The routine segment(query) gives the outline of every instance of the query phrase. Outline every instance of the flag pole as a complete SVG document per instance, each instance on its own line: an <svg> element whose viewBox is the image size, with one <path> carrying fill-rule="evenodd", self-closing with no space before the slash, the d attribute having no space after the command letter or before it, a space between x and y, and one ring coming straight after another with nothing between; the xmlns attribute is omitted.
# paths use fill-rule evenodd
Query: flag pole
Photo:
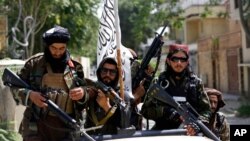
<svg viewBox="0 0 250 141"><path fill-rule="evenodd" d="M115 20L116 36L117 53L117 57L118 69L119 76L120 92L120 96L124 101L124 85L122 73L122 66L121 59L121 55L120 51L121 53L120 47L121 43L120 34L120 25L119 21L118 8L118 0L114 0L114 6Z"/></svg>

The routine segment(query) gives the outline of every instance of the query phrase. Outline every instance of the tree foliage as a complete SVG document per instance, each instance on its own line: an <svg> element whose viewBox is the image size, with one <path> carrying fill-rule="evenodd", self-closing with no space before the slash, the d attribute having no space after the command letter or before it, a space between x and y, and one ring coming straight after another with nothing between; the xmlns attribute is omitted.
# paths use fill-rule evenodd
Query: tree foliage
<svg viewBox="0 0 250 141"><path fill-rule="evenodd" d="M25 17L30 16L34 17L35 24L35 28L31 35L31 37L29 40L30 43L28 47L30 52L29 56L38 52L43 51L43 45L41 39L43 32L51 28L55 25L60 25L68 28L71 34L71 40L69 44L69 50L76 56L83 56L90 57L94 60L95 59L97 40L97 34L98 20L96 16L97 7L99 3L99 0L38 0L21 0L22 8L21 16L19 24L17 25L21 32L23 31L23 26L22 24ZM9 31L11 31L11 28L16 24L18 17L20 6L18 5L19 1L17 0L3 0L1 7L8 7L9 10L5 10L8 16L9 24ZM10 37L10 44L13 40ZM18 37L21 38L21 36Z"/></svg>
<svg viewBox="0 0 250 141"><path fill-rule="evenodd" d="M22 3L22 12L21 19L18 25L19 30L23 32L23 25L22 25L24 18L31 15L35 20L35 28L30 36L29 41L30 43L28 47L31 55L35 53L43 51L43 47L41 37L43 32L57 24L68 28L71 34L71 40L69 44L69 51L76 56L83 56L90 57L91 61L95 61L96 57L97 35L99 22L97 16L98 7L101 0L20 0ZM127 0L118 0L120 22L122 37L121 35L122 44L139 52L139 46L142 42L146 42L148 38L154 37L156 30L161 26L167 25L170 27L181 27L184 19L181 15L183 11L179 4L179 0ZM0 0L1 12L8 14L9 24L9 32L16 22L19 12L18 0ZM210 0L210 4L217 4L219 0ZM206 15L210 13L208 8L202 16ZM10 37L9 44L13 41Z"/></svg>
<svg viewBox="0 0 250 141"><path fill-rule="evenodd" d="M122 36L122 43L126 46L133 49L138 51L140 43L142 42L146 43L147 39L153 37L156 30L161 26L167 25L170 26L180 26L183 19L181 16L182 10L177 4L178 0L172 0L168 1L162 0L136 0L130 1L124 0L120 0L119 3L119 11L120 21Z"/></svg>
<svg viewBox="0 0 250 141"><path fill-rule="evenodd" d="M60 1L62 0L56 0L56 5L58 5L58 7L54 7L53 12L53 14L50 14L45 25L45 27L51 27L56 24L58 24L64 26L68 28L71 34L71 40L69 44L70 48L69 49L72 53L73 54L80 56L91 57L92 60L95 60L96 56L95 57L96 52L97 40L97 31L99 22L98 21L98 17L97 19L96 14L98 2L97 0L66 0Z"/></svg>

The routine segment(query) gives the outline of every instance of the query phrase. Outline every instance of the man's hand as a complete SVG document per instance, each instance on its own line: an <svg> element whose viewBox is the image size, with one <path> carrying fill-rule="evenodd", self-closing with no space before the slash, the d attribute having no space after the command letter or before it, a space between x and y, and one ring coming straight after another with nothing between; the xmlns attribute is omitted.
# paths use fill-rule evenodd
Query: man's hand
<svg viewBox="0 0 250 141"><path fill-rule="evenodd" d="M99 104L102 109L104 109L105 112L108 112L111 107L109 100L109 98L105 96L105 95L100 89L98 91L98 95L96 99L97 103Z"/></svg>
<svg viewBox="0 0 250 141"><path fill-rule="evenodd" d="M75 87L77 88L70 89L69 94L70 98L73 100L79 100L83 98L84 96L84 92L83 88L79 87Z"/></svg>
<svg viewBox="0 0 250 141"><path fill-rule="evenodd" d="M144 85L145 79L141 81L140 84L133 93L134 97L135 103L138 104L141 102L141 97L143 97L145 93Z"/></svg>
<svg viewBox="0 0 250 141"><path fill-rule="evenodd" d="M192 136L194 136L198 134L200 130L200 128L198 127L199 126L194 123L191 123L183 127L187 129L187 135Z"/></svg>
<svg viewBox="0 0 250 141"><path fill-rule="evenodd" d="M39 92L34 91L30 91L29 98L34 104L41 108L43 108L48 106L46 102L45 103L46 99L46 98L42 96L43 95Z"/></svg>

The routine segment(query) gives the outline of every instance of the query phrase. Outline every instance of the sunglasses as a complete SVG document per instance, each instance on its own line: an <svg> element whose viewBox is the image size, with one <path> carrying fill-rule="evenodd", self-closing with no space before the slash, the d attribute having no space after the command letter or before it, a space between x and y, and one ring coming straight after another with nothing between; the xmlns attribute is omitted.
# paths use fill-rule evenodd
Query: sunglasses
<svg viewBox="0 0 250 141"><path fill-rule="evenodd" d="M188 58L180 57L172 57L169 59L173 62L180 62L178 61L183 62L187 62L188 60Z"/></svg>
<svg viewBox="0 0 250 141"><path fill-rule="evenodd" d="M117 70L105 68L102 68L101 71L102 74L107 74L109 71L109 74L114 76L115 75L117 74Z"/></svg>

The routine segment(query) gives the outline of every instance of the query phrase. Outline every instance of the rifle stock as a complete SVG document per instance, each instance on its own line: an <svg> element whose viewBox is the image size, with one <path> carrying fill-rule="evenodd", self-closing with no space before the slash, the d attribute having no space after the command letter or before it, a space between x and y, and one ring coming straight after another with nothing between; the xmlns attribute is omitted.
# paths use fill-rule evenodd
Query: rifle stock
<svg viewBox="0 0 250 141"><path fill-rule="evenodd" d="M138 87L140 83L147 75L145 72L146 68L147 69L150 62L152 58L156 56L156 54L160 51L161 47L163 44L164 43L161 38L162 38L162 33L163 35L165 28L168 26L164 26L164 27L161 32L161 33L156 36L153 41L150 47L142 61L140 67L135 74L135 75L132 79L132 88L133 90ZM149 83L151 82L153 78L150 78L150 80L148 80L148 84ZM146 89L147 91L147 88Z"/></svg>
<svg viewBox="0 0 250 141"><path fill-rule="evenodd" d="M220 141L218 137L208 128L202 122L199 118L199 115L191 105L187 102L185 104L181 104L176 101L162 88L157 84L153 84L150 88L147 94L148 94L154 98L172 107L183 117L184 121L185 124L192 123L194 123L198 125L201 130L207 137L216 141Z"/></svg>

